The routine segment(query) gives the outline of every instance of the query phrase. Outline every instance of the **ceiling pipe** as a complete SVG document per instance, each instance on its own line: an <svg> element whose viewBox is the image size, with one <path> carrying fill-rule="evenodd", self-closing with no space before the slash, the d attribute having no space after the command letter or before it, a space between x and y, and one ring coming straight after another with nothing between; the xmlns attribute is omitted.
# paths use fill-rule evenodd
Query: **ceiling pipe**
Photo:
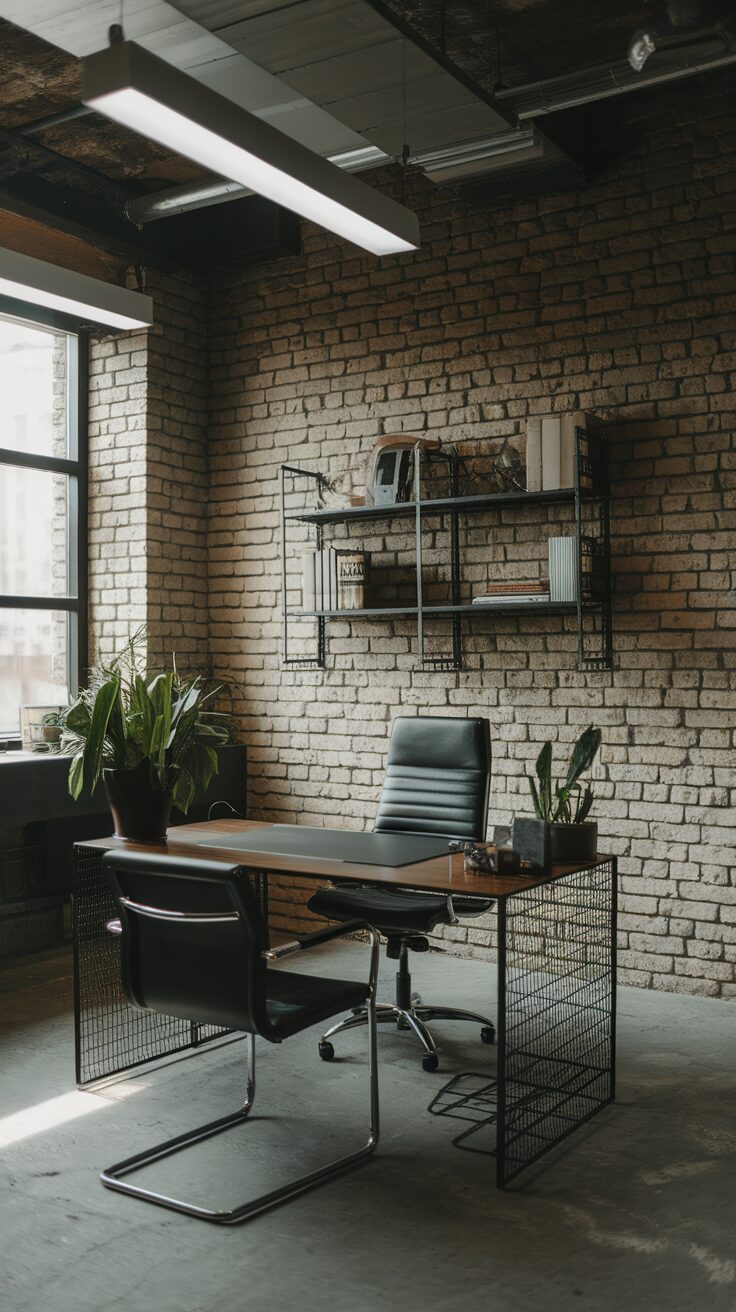
<svg viewBox="0 0 736 1312"><path fill-rule="evenodd" d="M641 72L635 71L626 60L595 66L558 77L498 91L495 96L514 110L521 122L551 113L666 83L736 63L736 50L732 34L722 31L711 35L710 40L702 38L685 52L681 46L676 52L661 53L662 62L656 59L649 60Z"/></svg>
<svg viewBox="0 0 736 1312"><path fill-rule="evenodd" d="M223 179L211 178L182 185L130 200L125 205L125 216L139 227L147 223L232 200L240 199L254 194L252 190L238 183ZM384 163L390 158L376 146L368 146L329 157L329 161L348 172L358 172Z"/></svg>
<svg viewBox="0 0 736 1312"><path fill-rule="evenodd" d="M84 105L80 104L70 108L45 116L13 128L19 135L28 136L55 126L66 123L75 119L91 115L94 111Z"/></svg>

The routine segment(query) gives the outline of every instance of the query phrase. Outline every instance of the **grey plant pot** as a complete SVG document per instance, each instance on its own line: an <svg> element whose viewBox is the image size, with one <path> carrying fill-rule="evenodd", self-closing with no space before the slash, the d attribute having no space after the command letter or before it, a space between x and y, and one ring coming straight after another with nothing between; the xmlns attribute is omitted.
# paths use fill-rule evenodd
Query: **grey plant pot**
<svg viewBox="0 0 736 1312"><path fill-rule="evenodd" d="M597 853L598 827L596 822L587 821L577 825L556 823L550 824L550 858L553 864L575 864L595 860Z"/></svg>

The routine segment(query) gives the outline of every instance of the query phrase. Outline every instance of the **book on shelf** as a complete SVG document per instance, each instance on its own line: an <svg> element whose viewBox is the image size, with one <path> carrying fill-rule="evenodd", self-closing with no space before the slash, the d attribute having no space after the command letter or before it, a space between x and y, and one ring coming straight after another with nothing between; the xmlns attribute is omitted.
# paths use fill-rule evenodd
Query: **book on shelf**
<svg viewBox="0 0 736 1312"><path fill-rule="evenodd" d="M578 598L578 555L576 538L569 536L561 537L555 536L548 539L550 591L551 600L559 602L576 602Z"/></svg>
<svg viewBox="0 0 736 1312"><path fill-rule="evenodd" d="M367 554L363 552L339 551L332 547L315 550L306 550L302 557L302 610L306 612L321 611L334 611L340 609L363 609L365 605L365 587Z"/></svg>
<svg viewBox="0 0 736 1312"><path fill-rule="evenodd" d="M338 550L335 552L337 573L337 608L351 610L361 610L365 608L366 600L366 581L368 562L367 552L358 551Z"/></svg>
<svg viewBox="0 0 736 1312"><path fill-rule="evenodd" d="M472 602L473 606L500 607L511 604L517 604L530 605L549 602L550 598L549 591L532 591L530 592L519 592L499 594L490 594L486 593L473 597Z"/></svg>
<svg viewBox="0 0 736 1312"><path fill-rule="evenodd" d="M541 580L528 580L490 581L487 585L485 591L487 595L500 595L524 593L545 593L549 590L547 583Z"/></svg>
<svg viewBox="0 0 736 1312"><path fill-rule="evenodd" d="M527 490L531 492L573 488L575 483L575 430L579 428L598 433L602 432L602 421L585 412L577 410L555 415L533 416L526 421L526 452Z"/></svg>

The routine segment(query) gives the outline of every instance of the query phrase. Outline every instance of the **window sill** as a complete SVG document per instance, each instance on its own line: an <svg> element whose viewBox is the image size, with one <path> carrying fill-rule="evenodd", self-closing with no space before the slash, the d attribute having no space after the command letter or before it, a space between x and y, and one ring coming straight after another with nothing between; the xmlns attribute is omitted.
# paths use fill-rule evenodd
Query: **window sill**
<svg viewBox="0 0 736 1312"><path fill-rule="evenodd" d="M35 752L21 749L10 749L5 752L0 752L0 765L10 763L14 764L21 763L36 762L44 760L57 760L64 759L68 761L71 759L68 754Z"/></svg>

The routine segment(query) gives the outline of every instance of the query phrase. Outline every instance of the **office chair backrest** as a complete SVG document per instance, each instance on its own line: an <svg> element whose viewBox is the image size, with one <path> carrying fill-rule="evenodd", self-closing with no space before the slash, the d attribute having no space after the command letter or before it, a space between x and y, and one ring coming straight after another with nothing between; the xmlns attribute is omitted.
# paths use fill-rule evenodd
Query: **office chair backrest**
<svg viewBox="0 0 736 1312"><path fill-rule="evenodd" d="M395 720L391 735L386 773L375 824L376 830L435 833L458 838L481 839L485 838L491 767L490 724L485 718L402 717Z"/></svg>
<svg viewBox="0 0 736 1312"><path fill-rule="evenodd" d="M213 861L113 850L103 857L103 867L119 907L122 927L121 956L122 979L126 995L133 1006L185 1019L268 1036L265 1002L266 965L260 955L267 946L267 930L251 887L239 867Z"/></svg>

